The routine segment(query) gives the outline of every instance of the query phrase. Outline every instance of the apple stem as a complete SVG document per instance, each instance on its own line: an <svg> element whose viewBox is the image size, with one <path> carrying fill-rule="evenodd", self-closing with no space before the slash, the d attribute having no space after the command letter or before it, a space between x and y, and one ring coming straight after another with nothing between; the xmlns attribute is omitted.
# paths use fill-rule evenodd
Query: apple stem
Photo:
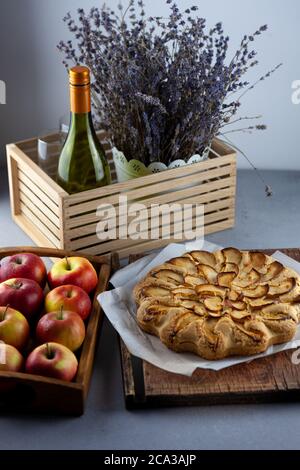
<svg viewBox="0 0 300 470"><path fill-rule="evenodd" d="M53 357L53 353L50 347L49 343L46 343L47 353L47 357L48 359L52 359Z"/></svg>
<svg viewBox="0 0 300 470"><path fill-rule="evenodd" d="M13 284L12 285L13 288L17 290L21 288L23 285L24 284L20 281L18 281Z"/></svg>
<svg viewBox="0 0 300 470"><path fill-rule="evenodd" d="M5 319L5 317L9 307L9 304L8 304L5 309L2 316L1 321L4 321Z"/></svg>
<svg viewBox="0 0 300 470"><path fill-rule="evenodd" d="M61 307L61 308L57 318L60 320L63 320L63 308L64 308L62 304Z"/></svg>
<svg viewBox="0 0 300 470"><path fill-rule="evenodd" d="M71 270L71 268L67 255L65 258L67 266L67 270Z"/></svg>

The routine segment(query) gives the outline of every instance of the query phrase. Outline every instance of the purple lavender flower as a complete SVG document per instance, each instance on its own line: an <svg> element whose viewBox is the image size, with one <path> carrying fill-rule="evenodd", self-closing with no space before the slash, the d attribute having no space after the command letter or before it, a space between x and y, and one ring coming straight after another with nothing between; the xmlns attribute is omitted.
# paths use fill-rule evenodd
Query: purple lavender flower
<svg viewBox="0 0 300 470"><path fill-rule="evenodd" d="M181 12L175 0L165 0L170 9L169 18L146 17L144 0L128 0L127 7L120 0L116 13L108 7L92 8L88 14L82 8L78 9L78 21L74 20L69 12L63 19L76 41L60 41L58 48L64 55L64 64L67 68L69 63L82 63L90 67L93 78L93 91L96 119L103 128L109 131L112 143L129 158L137 158L147 165L154 160L168 163L178 158L188 159L195 153L202 153L215 137L233 132L252 132L266 129L264 123L247 127L230 127L238 122L253 118L238 118L237 114L241 105L242 97L277 70L278 66L262 76L253 85L244 78L248 70L257 66L256 51L251 47L256 39L267 30L267 25L263 25L252 34L244 36L233 58L228 60L229 37L224 33L222 22L218 22L213 28L207 29L205 19L194 15L199 7L193 5Z"/></svg>

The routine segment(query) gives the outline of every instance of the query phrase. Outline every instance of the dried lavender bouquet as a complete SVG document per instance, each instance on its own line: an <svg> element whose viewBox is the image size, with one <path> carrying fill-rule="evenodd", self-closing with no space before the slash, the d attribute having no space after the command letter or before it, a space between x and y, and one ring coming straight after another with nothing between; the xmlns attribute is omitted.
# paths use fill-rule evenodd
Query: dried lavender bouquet
<svg viewBox="0 0 300 470"><path fill-rule="evenodd" d="M75 36L76 46L71 40L59 43L58 48L65 56L64 64L68 69L70 62L90 66L93 78L93 95L97 121L101 127L109 131L113 145L125 154L127 159L137 158L147 166L152 162L159 161L167 165L179 158L187 160L194 154L202 154L216 136L222 136L226 139L231 132L249 132L266 129L265 124L240 125L261 116L241 117L237 115L243 96L260 82L269 77L280 65L267 73L252 84L245 79L247 72L258 64L257 53L252 47L254 41L267 30L267 25L262 26L251 35L244 36L238 49L231 60L227 58L229 39L224 33L222 23L218 23L211 29L207 28L205 19L197 16L198 7L193 6L181 12L174 0L165 0L170 8L169 17L146 17L144 0L130 0L126 9L120 2L117 13L104 5L101 9L92 8L88 14L82 9L78 9L78 20L74 20L69 12L64 19L71 33Z"/></svg>

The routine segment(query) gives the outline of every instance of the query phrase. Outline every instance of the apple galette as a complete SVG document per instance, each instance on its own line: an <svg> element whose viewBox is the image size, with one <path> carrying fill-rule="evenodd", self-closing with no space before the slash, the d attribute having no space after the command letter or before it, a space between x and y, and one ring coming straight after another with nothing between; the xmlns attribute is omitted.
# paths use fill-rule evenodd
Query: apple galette
<svg viewBox="0 0 300 470"><path fill-rule="evenodd" d="M294 337L300 318L300 276L271 257L259 252L240 251L234 248L227 248L216 252L194 251L173 259L151 270L145 278L135 286L134 293L138 307L137 316L138 323L143 330L159 337L167 347L177 352L193 352L206 359L215 360L236 355L251 355L263 352L271 345L288 342Z"/></svg>

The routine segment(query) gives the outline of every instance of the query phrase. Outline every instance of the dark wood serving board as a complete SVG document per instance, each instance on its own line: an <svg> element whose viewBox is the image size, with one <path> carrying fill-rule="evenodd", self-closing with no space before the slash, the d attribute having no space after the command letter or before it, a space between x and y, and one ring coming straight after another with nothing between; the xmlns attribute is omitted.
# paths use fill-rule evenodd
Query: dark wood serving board
<svg viewBox="0 0 300 470"><path fill-rule="evenodd" d="M291 358L293 351L282 352L278 354L228 368L217 372L208 370L197 370L191 378L167 372L131 355L120 338L120 346L125 402L128 409L137 408L189 405L205 405L294 401L300 400L300 365L293 364ZM284 253L300 262L300 249L279 249ZM131 256L129 261L132 262L141 257L141 255ZM276 249L260 251L271 255Z"/></svg>

